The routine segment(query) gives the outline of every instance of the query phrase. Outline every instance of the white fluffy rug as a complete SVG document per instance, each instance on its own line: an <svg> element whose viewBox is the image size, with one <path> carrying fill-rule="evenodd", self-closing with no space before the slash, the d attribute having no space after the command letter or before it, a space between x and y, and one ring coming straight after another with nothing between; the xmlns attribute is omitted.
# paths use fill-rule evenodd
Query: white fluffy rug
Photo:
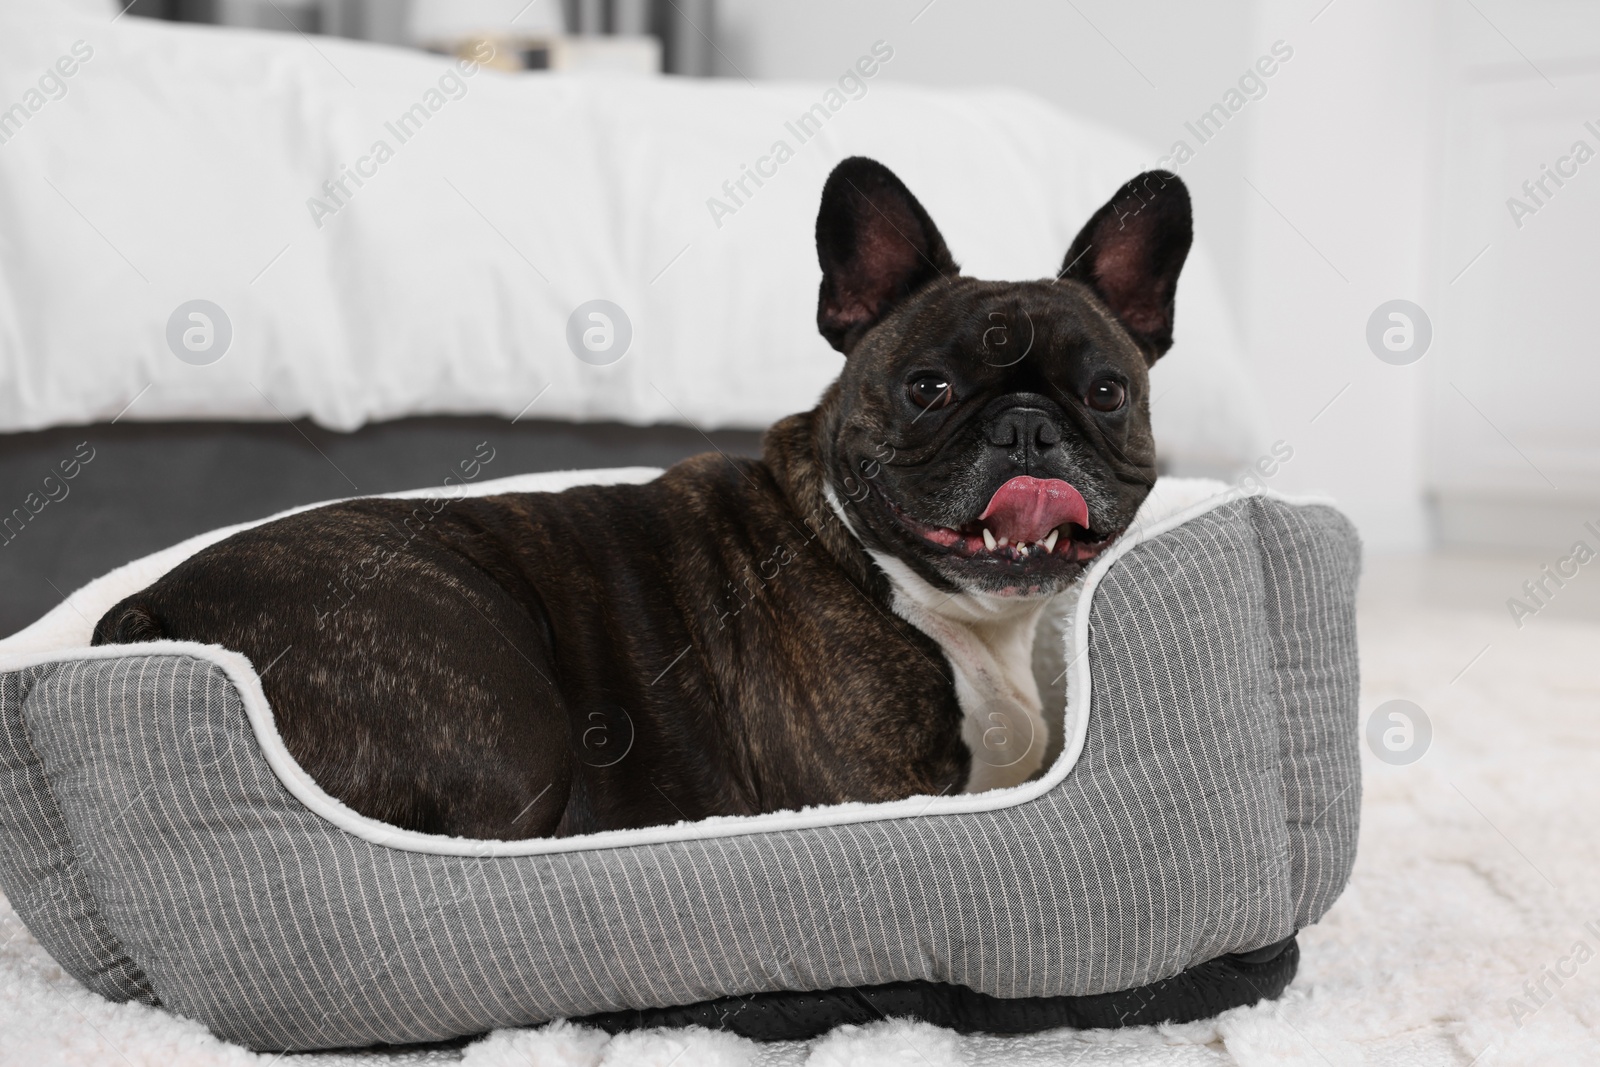
<svg viewBox="0 0 1600 1067"><path fill-rule="evenodd" d="M219 1042L198 1026L141 1006L104 1003L62 974L0 900L0 1065L203 1065L461 1063L469 1067L672 1067L787 1065L944 1067L957 1064L1190 1065L1562 1065L1600 1062L1600 694L1600 626L1534 617L1520 631L1503 615L1450 614L1392 607L1363 613L1364 716L1385 699L1404 697L1422 705L1434 726L1431 749L1414 765L1391 766L1366 756L1362 844L1352 885L1322 924L1303 932L1301 974L1282 1001L1189 1026L1081 1033L1062 1031L1022 1038L964 1038L930 1026L893 1021L838 1031L811 1043L763 1046L710 1032L656 1032L615 1038L560 1024L536 1030L498 1032L462 1048L338 1055L259 1056Z"/></svg>

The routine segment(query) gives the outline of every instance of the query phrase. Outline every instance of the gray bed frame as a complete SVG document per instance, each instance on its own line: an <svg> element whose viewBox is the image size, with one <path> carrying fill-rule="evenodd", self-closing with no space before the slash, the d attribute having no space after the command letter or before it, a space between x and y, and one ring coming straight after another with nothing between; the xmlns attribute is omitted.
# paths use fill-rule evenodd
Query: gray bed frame
<svg viewBox="0 0 1600 1067"><path fill-rule="evenodd" d="M740 430L703 433L687 427L572 423L480 417L426 417L368 425L352 433L336 433L308 423L117 423L0 436L0 637L14 633L55 607L73 590L117 566L205 531L321 500L396 491L439 482L484 441L495 451L481 478L553 470L666 465L715 447L729 454L756 455L761 433ZM62 463L76 475L64 479Z"/></svg>

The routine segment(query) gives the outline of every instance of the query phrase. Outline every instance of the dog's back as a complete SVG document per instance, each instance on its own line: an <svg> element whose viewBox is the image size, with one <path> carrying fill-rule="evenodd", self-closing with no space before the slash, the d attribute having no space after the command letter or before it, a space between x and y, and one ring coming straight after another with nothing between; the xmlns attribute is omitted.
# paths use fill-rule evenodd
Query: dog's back
<svg viewBox="0 0 1600 1067"><path fill-rule="evenodd" d="M961 789L969 765L943 655L931 640L888 612L837 557L810 517L797 514L765 464L710 455L684 462L651 484L433 501L365 499L308 511L245 531L204 550L108 612L95 629L95 644L178 638L242 651L256 666L288 749L325 790L363 814L420 831L502 839L571 834L853 799L875 800ZM818 648L828 648L829 673L815 671Z"/></svg>

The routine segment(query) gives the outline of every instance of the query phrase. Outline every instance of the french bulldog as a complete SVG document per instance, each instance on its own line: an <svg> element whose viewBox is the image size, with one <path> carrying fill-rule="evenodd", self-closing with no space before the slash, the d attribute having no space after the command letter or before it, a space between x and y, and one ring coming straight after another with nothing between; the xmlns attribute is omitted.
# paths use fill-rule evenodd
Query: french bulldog
<svg viewBox="0 0 1600 1067"><path fill-rule="evenodd" d="M437 500L357 499L312 509L241 532L203 550L107 612L93 632L96 645L170 639L225 645L256 663L286 748L327 793L368 817L420 832L502 840L569 835L853 801L873 802L1015 785L1040 771L1047 737L1029 657L1040 613L1128 526L1156 478L1147 368L1171 346L1176 283L1193 237L1189 196L1177 176L1156 170L1132 179L1086 222L1054 279L999 283L964 277L926 210L887 167L861 156L843 161L825 182L815 233L822 277L816 322L845 364L816 407L772 426L759 460L708 454L687 459L647 483Z"/></svg>

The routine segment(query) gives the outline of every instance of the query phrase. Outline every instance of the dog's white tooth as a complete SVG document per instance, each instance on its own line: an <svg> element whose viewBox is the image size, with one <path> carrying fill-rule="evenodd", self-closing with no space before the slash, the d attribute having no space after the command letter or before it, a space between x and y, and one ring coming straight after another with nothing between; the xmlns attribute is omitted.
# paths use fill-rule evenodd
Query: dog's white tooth
<svg viewBox="0 0 1600 1067"><path fill-rule="evenodd" d="M1043 542L1046 552L1053 552L1055 546L1059 537L1060 529L1053 529Z"/></svg>
<svg viewBox="0 0 1600 1067"><path fill-rule="evenodd" d="M983 537L986 547L990 551L994 551L997 547L996 539L986 526L982 531Z"/></svg>
<svg viewBox="0 0 1600 1067"><path fill-rule="evenodd" d="M1008 543L1008 539L1005 537L1000 537L997 541L997 545L1002 548L1007 547Z"/></svg>

